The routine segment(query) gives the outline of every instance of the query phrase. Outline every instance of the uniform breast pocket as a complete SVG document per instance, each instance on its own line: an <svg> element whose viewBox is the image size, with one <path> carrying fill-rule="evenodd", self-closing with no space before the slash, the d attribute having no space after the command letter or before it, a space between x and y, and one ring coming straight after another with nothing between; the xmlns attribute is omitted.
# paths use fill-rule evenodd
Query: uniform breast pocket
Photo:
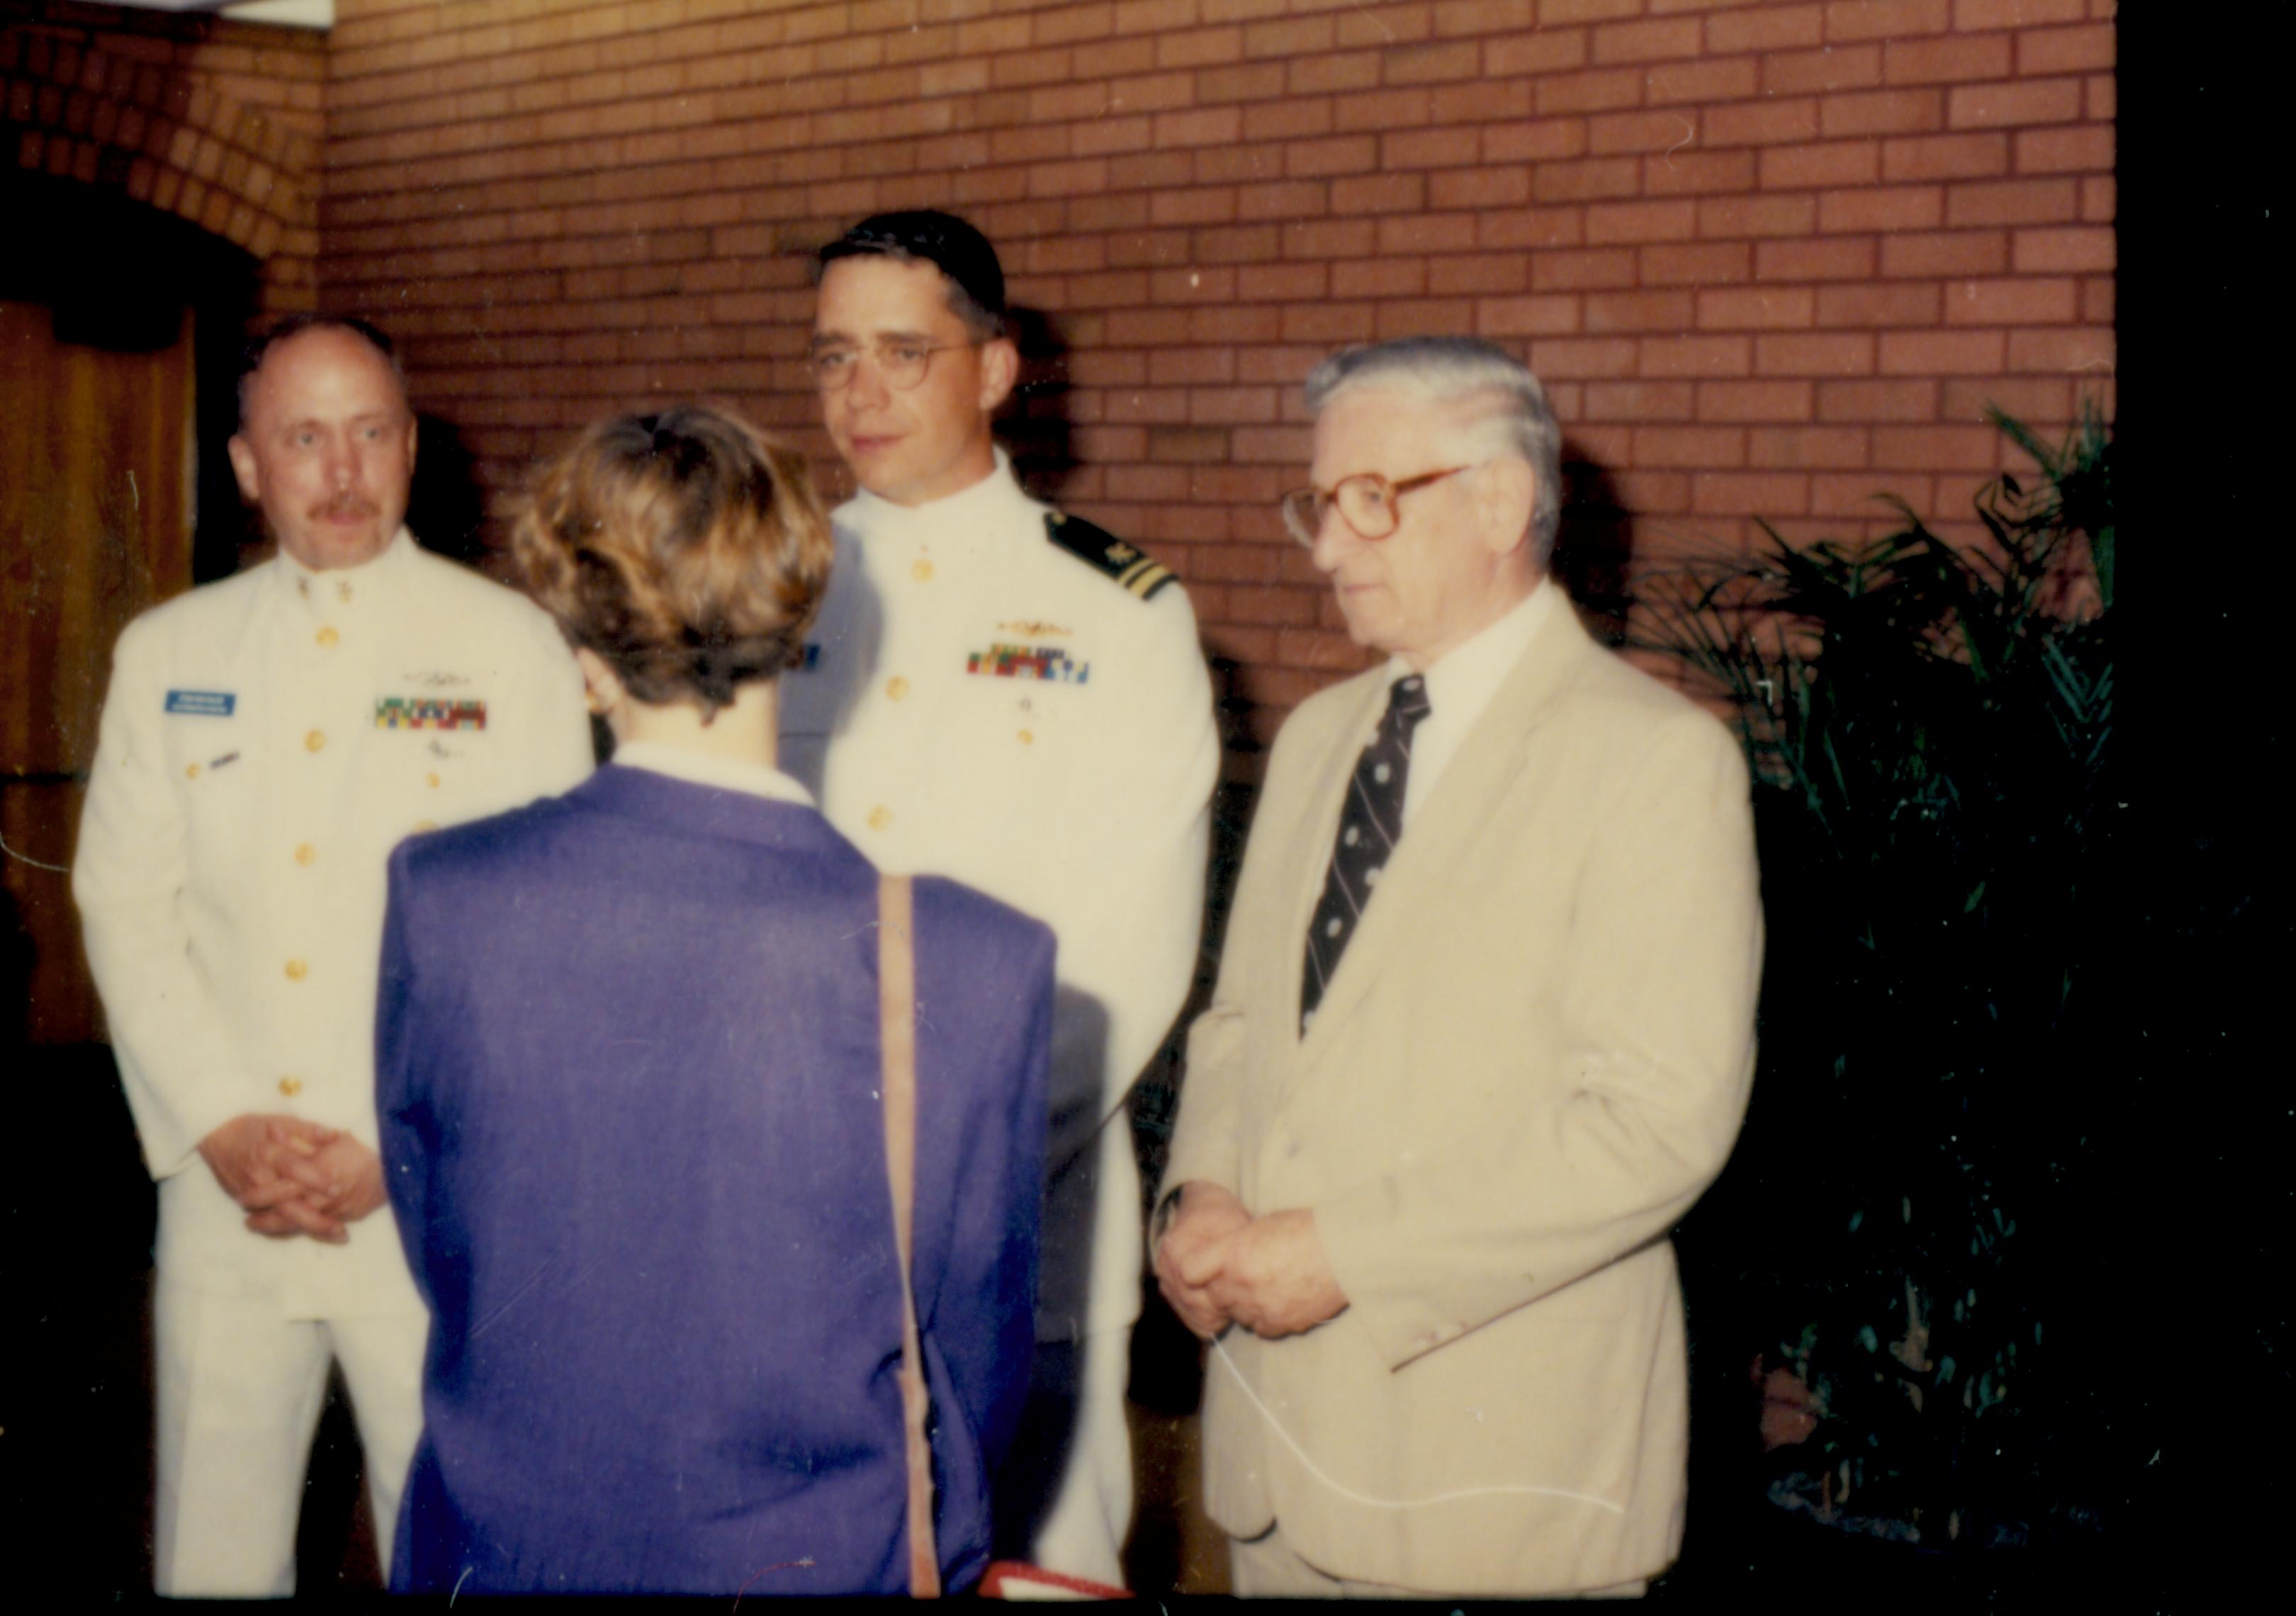
<svg viewBox="0 0 2296 1616"><path fill-rule="evenodd" d="M166 769L186 807L186 818L195 853L225 853L242 846L250 829L257 763L251 731L241 719L171 715L161 734Z"/></svg>
<svg viewBox="0 0 2296 1616"><path fill-rule="evenodd" d="M403 822L396 827L403 833L427 829L508 806L492 765L493 748L484 730L426 728L390 730L373 735L366 767L376 803L386 806Z"/></svg>
<svg viewBox="0 0 2296 1616"><path fill-rule="evenodd" d="M969 656L964 692L968 725L989 759L1001 759L1012 769L1031 772L1057 768L1057 761L1088 720L1090 700L1089 665L1070 649L1059 646L998 646L988 653Z"/></svg>

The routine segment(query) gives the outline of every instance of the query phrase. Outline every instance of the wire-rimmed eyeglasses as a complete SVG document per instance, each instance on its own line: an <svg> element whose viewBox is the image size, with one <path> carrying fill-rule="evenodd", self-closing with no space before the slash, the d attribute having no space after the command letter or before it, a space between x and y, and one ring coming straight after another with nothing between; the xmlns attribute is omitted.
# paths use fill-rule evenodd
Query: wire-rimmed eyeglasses
<svg viewBox="0 0 2296 1616"><path fill-rule="evenodd" d="M1279 503L1287 529L1299 544L1312 548L1328 515L1335 507L1343 521L1357 537L1374 543L1392 536L1399 523L1398 500L1401 496L1474 467L1459 466L1424 473L1391 483L1379 472L1363 472L1343 478L1330 490L1311 485L1285 494Z"/></svg>
<svg viewBox="0 0 2296 1616"><path fill-rule="evenodd" d="M922 383L934 355L953 349L981 347L980 340L937 344L885 339L866 349L886 385L895 390L909 390ZM809 352L807 364L817 390L825 392L841 390L857 372L863 348L840 343L818 346Z"/></svg>

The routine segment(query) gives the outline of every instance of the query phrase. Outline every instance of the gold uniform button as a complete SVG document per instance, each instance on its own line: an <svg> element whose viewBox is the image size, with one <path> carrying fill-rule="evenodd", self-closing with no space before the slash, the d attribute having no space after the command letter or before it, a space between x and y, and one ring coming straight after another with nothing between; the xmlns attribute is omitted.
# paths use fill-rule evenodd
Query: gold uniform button
<svg viewBox="0 0 2296 1616"><path fill-rule="evenodd" d="M339 643L340 637L338 630L333 626L324 626L318 630L315 637L317 644L324 648L332 648Z"/></svg>
<svg viewBox="0 0 2296 1616"><path fill-rule="evenodd" d="M279 1079L278 1086L279 1092L283 1095L291 1098L299 1094L303 1087L302 1079L292 1076L283 1076Z"/></svg>
<svg viewBox="0 0 2296 1616"><path fill-rule="evenodd" d="M307 733L304 742L308 751L314 753L320 751L327 742L323 731L315 728Z"/></svg>
<svg viewBox="0 0 2296 1616"><path fill-rule="evenodd" d="M413 828L417 833L431 832L439 828L439 822L430 819L425 819L417 822Z"/></svg>
<svg viewBox="0 0 2296 1616"><path fill-rule="evenodd" d="M1031 730L1022 729L1018 732L1018 738L1020 742L1024 745L1032 744L1034 737Z"/></svg>
<svg viewBox="0 0 2296 1616"><path fill-rule="evenodd" d="M307 842L297 845L293 855L295 862L299 865L308 866L315 861L317 851L315 845Z"/></svg>
<svg viewBox="0 0 2296 1616"><path fill-rule="evenodd" d="M933 562L928 558L920 558L913 565L912 575L915 581L922 583L931 581L934 575L935 570Z"/></svg>
<svg viewBox="0 0 2296 1616"><path fill-rule="evenodd" d="M195 763L186 765L184 772L186 779L196 779L201 772L201 766Z"/></svg>
<svg viewBox="0 0 2296 1616"><path fill-rule="evenodd" d="M308 975L308 965L302 958L291 958L285 964L284 973L291 981L302 981Z"/></svg>
<svg viewBox="0 0 2296 1616"><path fill-rule="evenodd" d="M868 816L866 823L871 829L880 831L885 830L891 821L890 810L882 805L873 808Z"/></svg>
<svg viewBox="0 0 2296 1616"><path fill-rule="evenodd" d="M904 676L895 675L890 678L885 687L888 697L897 701L905 698L910 688L909 683Z"/></svg>
<svg viewBox="0 0 2296 1616"><path fill-rule="evenodd" d="M439 787L441 781L440 775L434 771L426 775L426 783L429 787L434 789Z"/></svg>

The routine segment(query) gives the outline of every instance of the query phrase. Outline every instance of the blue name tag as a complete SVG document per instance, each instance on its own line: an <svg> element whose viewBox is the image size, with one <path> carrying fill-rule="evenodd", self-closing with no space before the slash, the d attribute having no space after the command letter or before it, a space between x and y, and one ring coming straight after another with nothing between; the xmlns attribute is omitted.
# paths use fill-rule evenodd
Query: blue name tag
<svg viewBox="0 0 2296 1616"><path fill-rule="evenodd" d="M236 693L176 689L167 693L165 709L166 713L228 718L234 711Z"/></svg>

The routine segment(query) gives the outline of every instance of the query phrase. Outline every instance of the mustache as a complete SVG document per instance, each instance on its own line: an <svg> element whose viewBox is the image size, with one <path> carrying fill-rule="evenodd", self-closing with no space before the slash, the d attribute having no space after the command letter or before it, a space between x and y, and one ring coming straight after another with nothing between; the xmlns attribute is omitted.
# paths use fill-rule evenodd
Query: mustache
<svg viewBox="0 0 2296 1616"><path fill-rule="evenodd" d="M346 493L337 495L309 508L306 515L312 520L332 520L351 517L368 517L379 515L380 508L374 502L357 495Z"/></svg>

